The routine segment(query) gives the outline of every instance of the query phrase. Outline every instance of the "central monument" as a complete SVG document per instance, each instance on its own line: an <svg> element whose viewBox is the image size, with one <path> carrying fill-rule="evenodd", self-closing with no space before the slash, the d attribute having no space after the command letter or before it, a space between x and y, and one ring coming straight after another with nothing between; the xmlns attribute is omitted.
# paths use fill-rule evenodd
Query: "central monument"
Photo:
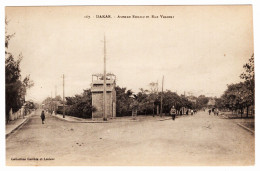
<svg viewBox="0 0 260 171"><path fill-rule="evenodd" d="M116 76L113 74L107 74L106 79L106 96L105 101L106 105L105 105L104 104L104 80L103 74L93 74L92 77L91 91L92 95L92 107L93 105L96 109L96 110L92 112L92 117L93 119L98 118L103 118L104 116L104 112L106 111L106 116L108 118L116 117L116 93L115 89L116 85ZM104 106L105 106L106 110L105 110L104 111Z"/></svg>

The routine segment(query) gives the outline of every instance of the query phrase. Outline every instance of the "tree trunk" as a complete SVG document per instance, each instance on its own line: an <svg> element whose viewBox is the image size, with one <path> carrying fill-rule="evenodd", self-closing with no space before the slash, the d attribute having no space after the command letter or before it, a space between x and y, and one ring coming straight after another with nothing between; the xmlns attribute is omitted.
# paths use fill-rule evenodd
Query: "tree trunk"
<svg viewBox="0 0 260 171"><path fill-rule="evenodd" d="M154 108L155 106L154 105L154 101L153 104L153 118L154 116L154 110L155 112Z"/></svg>
<svg viewBox="0 0 260 171"><path fill-rule="evenodd" d="M247 107L247 119L248 117L249 111L249 107L247 105L246 109Z"/></svg>

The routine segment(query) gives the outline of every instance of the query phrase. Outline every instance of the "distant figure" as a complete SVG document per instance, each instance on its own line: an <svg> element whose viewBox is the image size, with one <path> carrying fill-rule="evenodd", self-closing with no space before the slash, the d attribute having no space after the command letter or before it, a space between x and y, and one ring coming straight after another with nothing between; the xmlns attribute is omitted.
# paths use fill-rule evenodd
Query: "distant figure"
<svg viewBox="0 0 260 171"><path fill-rule="evenodd" d="M41 114L42 124L44 124L45 119L45 115L43 110Z"/></svg>
<svg viewBox="0 0 260 171"><path fill-rule="evenodd" d="M174 107L173 105L170 111L171 117L172 115L172 120L175 120L176 113L176 109Z"/></svg>
<svg viewBox="0 0 260 171"><path fill-rule="evenodd" d="M218 109L215 109L214 111L214 115L217 115L217 117L219 113Z"/></svg>
<svg viewBox="0 0 260 171"><path fill-rule="evenodd" d="M186 110L186 115L190 114L189 113L189 109Z"/></svg>
<svg viewBox="0 0 260 171"><path fill-rule="evenodd" d="M191 108L191 115L195 114L194 113L194 112Z"/></svg>
<svg viewBox="0 0 260 171"><path fill-rule="evenodd" d="M194 114L198 113L197 112L196 108L195 110L194 108Z"/></svg>
<svg viewBox="0 0 260 171"><path fill-rule="evenodd" d="M209 109L208 113L209 111L209 116L211 114L211 110Z"/></svg>

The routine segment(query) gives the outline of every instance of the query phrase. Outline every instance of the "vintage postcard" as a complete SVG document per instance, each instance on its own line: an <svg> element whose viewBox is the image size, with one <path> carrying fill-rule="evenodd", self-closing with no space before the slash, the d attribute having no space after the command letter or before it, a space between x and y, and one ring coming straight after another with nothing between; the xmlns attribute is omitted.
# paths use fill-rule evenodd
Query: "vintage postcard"
<svg viewBox="0 0 260 171"><path fill-rule="evenodd" d="M5 6L5 107L6 165L11 166L255 166L255 85L253 29L253 16L252 5L180 5L178 6L10 6Z"/></svg>

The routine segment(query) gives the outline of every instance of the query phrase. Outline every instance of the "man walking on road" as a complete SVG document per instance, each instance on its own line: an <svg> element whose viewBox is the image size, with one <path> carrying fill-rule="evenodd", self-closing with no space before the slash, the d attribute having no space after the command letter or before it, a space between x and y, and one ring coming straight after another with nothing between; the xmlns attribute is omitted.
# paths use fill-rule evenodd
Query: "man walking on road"
<svg viewBox="0 0 260 171"><path fill-rule="evenodd" d="M172 120L175 120L176 113L176 109L174 107L173 105L170 111L171 116L172 114Z"/></svg>
<svg viewBox="0 0 260 171"><path fill-rule="evenodd" d="M45 115L43 110L41 114L42 124L44 124L45 119Z"/></svg>

